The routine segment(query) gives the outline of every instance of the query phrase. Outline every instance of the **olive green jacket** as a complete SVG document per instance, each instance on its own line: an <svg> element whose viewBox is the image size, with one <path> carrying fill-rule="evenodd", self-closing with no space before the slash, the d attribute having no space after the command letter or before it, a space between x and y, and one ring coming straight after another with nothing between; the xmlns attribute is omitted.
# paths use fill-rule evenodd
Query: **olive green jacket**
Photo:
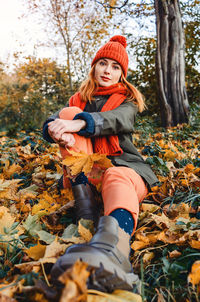
<svg viewBox="0 0 200 302"><path fill-rule="evenodd" d="M101 109L108 99L109 96L100 96L95 96L95 101L86 104L84 112L88 112L89 120L92 120L93 127L92 131L86 127L83 131L81 130L80 134L91 138L92 142L95 136L118 135L119 140L119 144L123 151L123 154L118 156L109 156L114 166L123 166L131 168L135 170L146 182L150 187L154 186L158 181L150 166L146 163L133 144L132 139L134 132L134 125L138 107L131 102L124 101L120 106L113 110L102 112L101 113ZM54 142L51 138L48 133L48 123L53 120L59 116L59 111L51 116L44 124L43 129L43 133L44 137L47 141ZM88 118L83 115L79 114L79 118L84 118L88 123Z"/></svg>

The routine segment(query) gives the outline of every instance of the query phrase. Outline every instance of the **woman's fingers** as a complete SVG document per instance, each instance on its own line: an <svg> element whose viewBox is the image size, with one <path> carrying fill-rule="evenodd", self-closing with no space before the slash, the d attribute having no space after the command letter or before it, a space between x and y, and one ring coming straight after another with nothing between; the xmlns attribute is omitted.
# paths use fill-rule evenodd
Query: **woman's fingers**
<svg viewBox="0 0 200 302"><path fill-rule="evenodd" d="M61 121L60 120L56 120L54 121L49 123L48 126L49 130L54 134L61 133L59 134L63 135L61 134L65 132L65 128L66 128L64 124L59 122Z"/></svg>
<svg viewBox="0 0 200 302"><path fill-rule="evenodd" d="M48 124L48 131L51 137L54 139L54 138L58 140L61 139L62 134L66 131L65 130L63 124L58 122L57 120L53 121Z"/></svg>
<svg viewBox="0 0 200 302"><path fill-rule="evenodd" d="M52 130L52 128L48 127L48 132L51 137L55 140L57 141L58 140L62 137L61 136L59 132L54 132L56 131Z"/></svg>
<svg viewBox="0 0 200 302"><path fill-rule="evenodd" d="M62 143L64 143L65 147L72 147L75 143L75 139L73 134L69 133L64 133L61 137Z"/></svg>

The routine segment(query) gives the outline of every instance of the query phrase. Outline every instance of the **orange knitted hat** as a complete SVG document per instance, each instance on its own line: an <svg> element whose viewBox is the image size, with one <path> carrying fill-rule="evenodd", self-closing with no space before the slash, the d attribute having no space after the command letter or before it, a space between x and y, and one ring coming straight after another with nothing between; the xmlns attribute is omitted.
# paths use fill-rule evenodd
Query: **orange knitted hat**
<svg viewBox="0 0 200 302"><path fill-rule="evenodd" d="M117 36L113 36L109 41L109 42L102 46L97 52L92 62L91 66L93 66L95 62L102 58L107 58L112 59L118 62L122 68L122 69L126 78L127 74L128 66L128 55L126 51L126 48L127 44L126 39L124 36L116 35Z"/></svg>

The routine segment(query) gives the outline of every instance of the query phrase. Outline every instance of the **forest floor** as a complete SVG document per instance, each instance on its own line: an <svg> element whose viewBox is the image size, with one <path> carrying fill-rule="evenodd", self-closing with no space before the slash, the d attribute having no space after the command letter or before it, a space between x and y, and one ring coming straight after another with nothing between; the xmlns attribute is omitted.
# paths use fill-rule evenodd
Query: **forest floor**
<svg viewBox="0 0 200 302"><path fill-rule="evenodd" d="M196 106L192 111L191 120L189 125L184 124L170 129L164 129L158 126L152 118L139 117L133 138L133 142L153 169L158 177L161 185L154 187L141 205L138 226L132 240L131 262L135 272L139 274L142 281L142 289L141 296L121 291L109 294L88 290L86 281L88 276L86 265L82 263L76 263L63 279L64 289L58 301L156 301L163 302L167 301L200 302L200 136L200 107ZM74 200L71 189L59 190L58 185L58 180L62 174L61 162L58 147L54 144L50 145L42 139L40 131L28 132L21 131L14 137L8 137L5 132L0 133L0 274L0 301L50 301L54 294L51 284L50 271L52 266L67 247L74 243L89 241L93 231L90 223L86 221L80 221L78 226L74 224L73 206ZM75 173L77 169L93 176L97 173L98 179L102 171L108 167L109 163L106 158L98 155L88 158L83 154L79 156L75 152L67 162ZM69 299L67 295L72 295L73 299ZM100 192L100 184L96 187Z"/></svg>

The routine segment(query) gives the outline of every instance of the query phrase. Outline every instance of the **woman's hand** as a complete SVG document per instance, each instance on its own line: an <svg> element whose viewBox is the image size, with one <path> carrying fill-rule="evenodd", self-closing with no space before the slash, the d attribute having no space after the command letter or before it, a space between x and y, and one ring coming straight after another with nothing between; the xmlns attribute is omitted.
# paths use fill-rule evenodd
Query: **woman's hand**
<svg viewBox="0 0 200 302"><path fill-rule="evenodd" d="M49 123L48 126L48 130L49 134L53 139L55 142L59 143L59 141L62 141L62 135L65 134L63 133L68 134L80 131L81 129L85 128L86 124L87 123L83 120L79 119L75 120L71 120L55 119L55 120Z"/></svg>
<svg viewBox="0 0 200 302"><path fill-rule="evenodd" d="M73 134L69 133L65 133L61 136L61 140L58 142L60 146L62 146L66 148L68 147L72 147L75 143L75 139Z"/></svg>

